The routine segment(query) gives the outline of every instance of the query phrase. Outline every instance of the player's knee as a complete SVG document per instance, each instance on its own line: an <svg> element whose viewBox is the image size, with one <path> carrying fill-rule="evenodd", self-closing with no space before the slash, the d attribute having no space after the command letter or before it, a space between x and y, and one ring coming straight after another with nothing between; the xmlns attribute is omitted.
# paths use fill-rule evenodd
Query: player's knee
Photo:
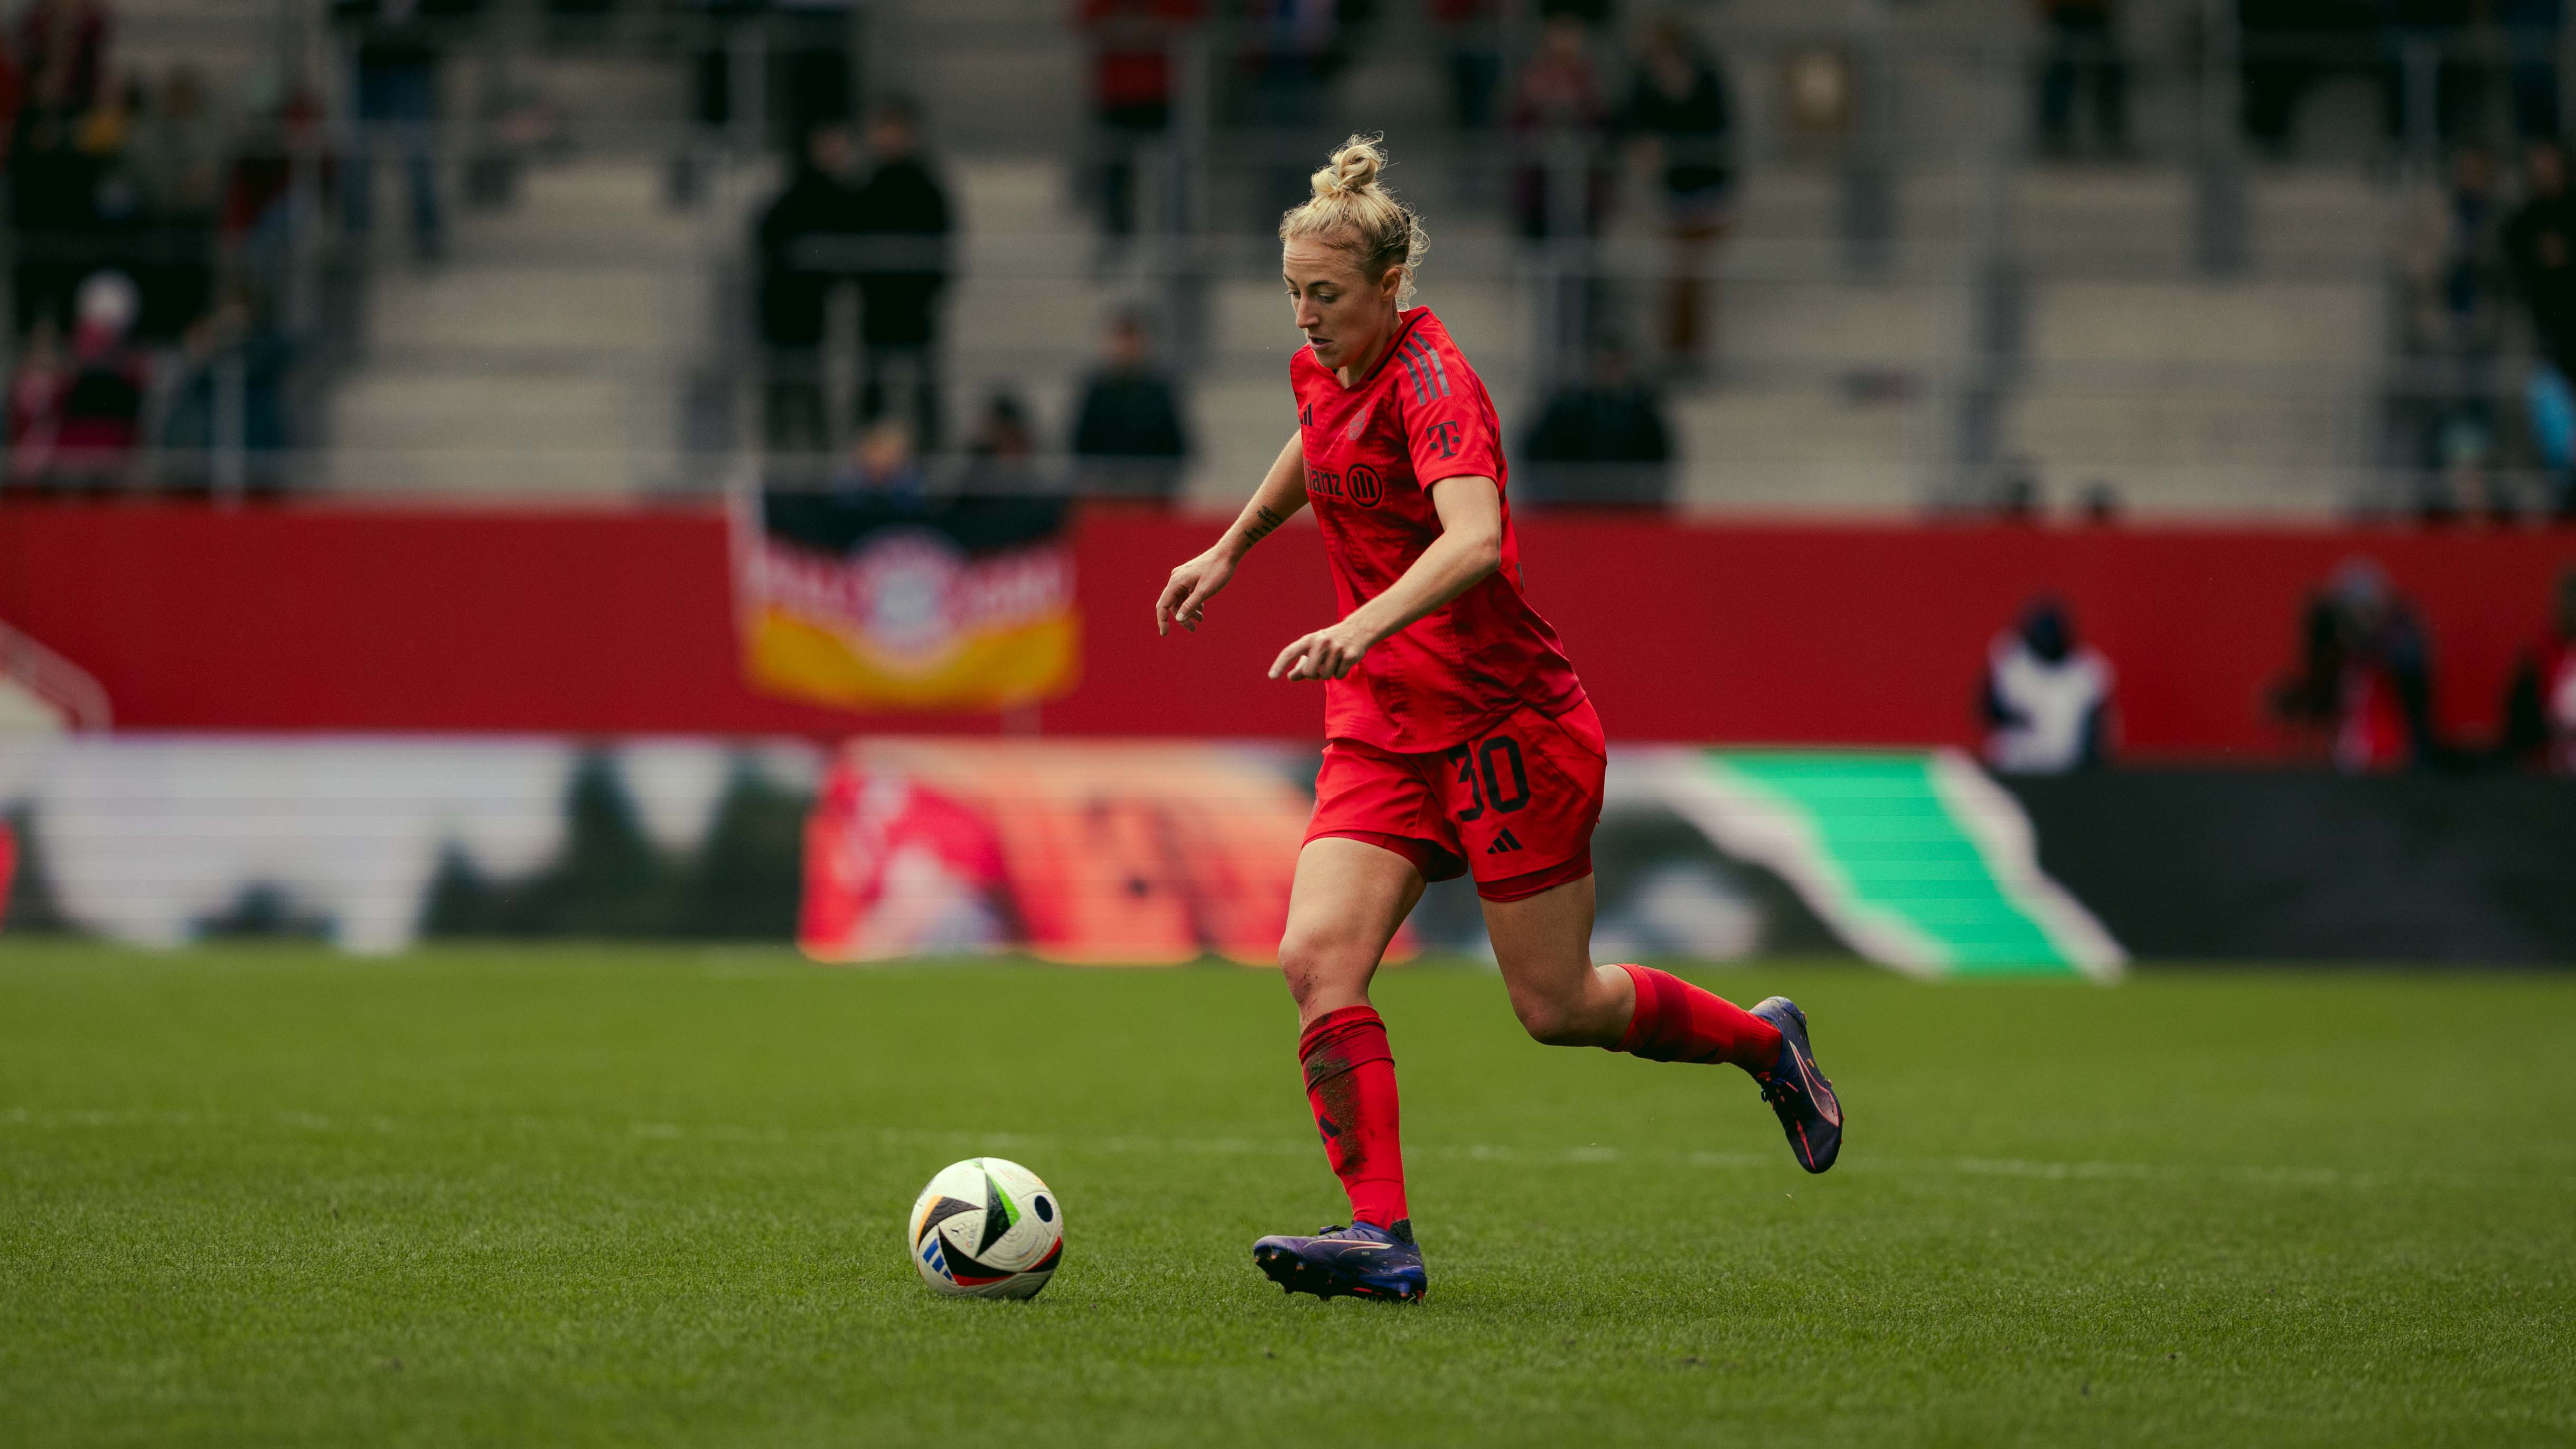
<svg viewBox="0 0 2576 1449"><path fill-rule="evenodd" d="M1574 1002L1548 997L1515 997L1513 1004L1516 1015L1530 1037L1543 1044L1565 1046L1587 1045L1592 1037L1591 1024L1583 1019Z"/></svg>
<svg viewBox="0 0 2576 1449"><path fill-rule="evenodd" d="M1292 933L1281 940L1278 959L1293 1000L1303 1009L1320 997L1346 994L1365 979L1371 962L1359 946L1323 933Z"/></svg>

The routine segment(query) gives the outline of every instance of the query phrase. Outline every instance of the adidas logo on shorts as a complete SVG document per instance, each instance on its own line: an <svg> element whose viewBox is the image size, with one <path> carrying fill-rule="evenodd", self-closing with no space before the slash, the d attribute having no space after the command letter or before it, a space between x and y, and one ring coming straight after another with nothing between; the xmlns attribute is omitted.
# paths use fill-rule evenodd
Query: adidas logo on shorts
<svg viewBox="0 0 2576 1449"><path fill-rule="evenodd" d="M1486 853L1490 854L1503 853L1519 850L1523 847L1507 828L1502 830L1487 848Z"/></svg>

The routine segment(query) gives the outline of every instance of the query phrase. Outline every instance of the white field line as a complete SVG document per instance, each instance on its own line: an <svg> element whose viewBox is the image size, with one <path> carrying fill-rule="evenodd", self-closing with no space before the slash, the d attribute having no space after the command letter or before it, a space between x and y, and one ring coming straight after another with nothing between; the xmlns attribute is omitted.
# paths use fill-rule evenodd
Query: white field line
<svg viewBox="0 0 2576 1449"><path fill-rule="evenodd" d="M290 1110L260 1114L149 1110L35 1110L22 1107L0 1110L0 1129L64 1130L136 1127L216 1131L275 1129L318 1134L360 1135L471 1134L480 1129L625 1141L690 1141L762 1145L935 1146L945 1150L1207 1157L1307 1157L1320 1150L1304 1138L1171 1138L1116 1135L1095 1137L916 1129L788 1129L634 1121L619 1126L578 1118L517 1116L479 1121L428 1121ZM2016 1158L1886 1156L1870 1153L1848 1159L1837 1168L1844 1175L1995 1177L2054 1182L2222 1183L2248 1186L2372 1190L2381 1188L2531 1186L2576 1192L2576 1177L2545 1171L2531 1173L2372 1171L2290 1165L2147 1163L2091 1160L2053 1161ZM1430 1142L1405 1144L1408 1158L1550 1167L1666 1164L1706 1170L1788 1172L1786 1159L1772 1153L1632 1149L1595 1144L1551 1147Z"/></svg>

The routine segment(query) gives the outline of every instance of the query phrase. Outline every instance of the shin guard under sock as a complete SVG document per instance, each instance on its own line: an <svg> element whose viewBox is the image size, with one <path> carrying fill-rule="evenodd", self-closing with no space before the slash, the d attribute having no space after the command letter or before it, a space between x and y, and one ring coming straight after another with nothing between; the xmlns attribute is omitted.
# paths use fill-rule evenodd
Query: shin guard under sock
<svg viewBox="0 0 2576 1449"><path fill-rule="evenodd" d="M1636 999L1633 1019L1615 1050L1652 1060L1734 1064L1758 1075L1771 1071L1782 1047L1780 1033L1769 1023L1711 993L1666 972L1635 965L1621 965L1634 982Z"/></svg>
<svg viewBox="0 0 2576 1449"><path fill-rule="evenodd" d="M1355 1220L1386 1228L1408 1217L1403 1178L1396 1081L1384 1023L1370 1006L1362 1005L1338 1009L1314 1020L1301 1035L1299 1052L1308 1098L1332 1168L1345 1186Z"/></svg>

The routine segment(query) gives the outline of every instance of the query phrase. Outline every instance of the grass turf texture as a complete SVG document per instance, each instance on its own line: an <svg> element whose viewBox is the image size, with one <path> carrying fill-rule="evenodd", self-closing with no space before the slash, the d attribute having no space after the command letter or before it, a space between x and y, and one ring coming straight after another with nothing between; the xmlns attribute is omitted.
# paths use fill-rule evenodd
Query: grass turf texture
<svg viewBox="0 0 2576 1449"><path fill-rule="evenodd" d="M251 948L155 959L88 947L0 950L0 1443L69 1443L1547 1443L2563 1443L2576 1429L2576 980L2554 977L2152 972L2116 990L2053 984L1923 985L1850 967L1755 967L1701 978L1741 1000L1785 988L1803 1002L1857 1122L1839 1170L1805 1178L1740 1073L1541 1048L1520 1037L1489 972L1415 967L1381 980L1403 1082L1413 1199L1434 1290L1419 1308L1282 1298L1250 1265L1250 1239L1334 1220L1341 1208L1297 1091L1290 1012L1275 978L1227 968L1125 973L986 966L825 972L777 955L569 949L445 951L383 963ZM1033 1304L935 1300L904 1256L902 1214L936 1167L982 1151L1025 1161L1067 1204L1068 1264Z"/></svg>

